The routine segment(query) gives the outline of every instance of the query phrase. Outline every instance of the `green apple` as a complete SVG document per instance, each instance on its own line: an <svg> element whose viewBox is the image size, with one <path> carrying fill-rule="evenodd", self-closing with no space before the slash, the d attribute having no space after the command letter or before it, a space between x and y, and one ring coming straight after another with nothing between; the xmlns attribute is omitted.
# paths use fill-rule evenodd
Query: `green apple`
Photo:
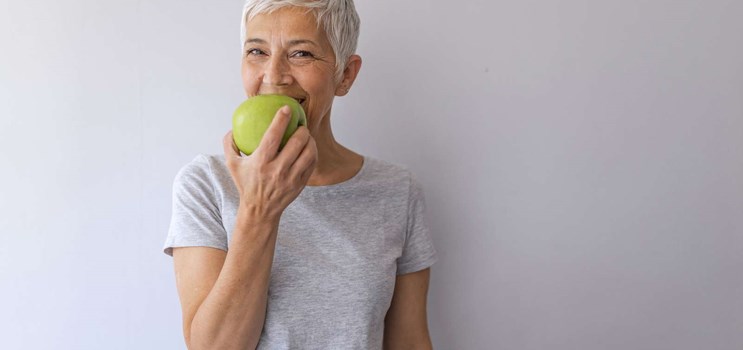
<svg viewBox="0 0 743 350"><path fill-rule="evenodd" d="M299 126L307 124L305 112L299 102L292 97L281 95L257 95L246 100L237 108L233 115L233 138L239 150L246 155L252 154L257 148L263 136L270 125L278 110L287 104L291 109L291 119L283 136L279 149L280 151Z"/></svg>

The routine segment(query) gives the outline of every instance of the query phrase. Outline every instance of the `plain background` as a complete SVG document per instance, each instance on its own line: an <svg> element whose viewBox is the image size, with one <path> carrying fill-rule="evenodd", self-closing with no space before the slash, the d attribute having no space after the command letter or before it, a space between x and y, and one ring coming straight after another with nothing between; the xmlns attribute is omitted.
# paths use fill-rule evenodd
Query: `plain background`
<svg viewBox="0 0 743 350"><path fill-rule="evenodd" d="M430 331L436 349L684 349L743 349L743 2L736 0L674 1L508 0L433 1L361 0L356 4L363 23L358 53L364 58L363 69L349 96L336 100L333 116L336 139L356 151L408 166L424 185L433 239L442 256L433 269L428 301ZM221 138L230 128L232 111L245 98L239 78L241 1L99 0L36 1L2 0L0 13L0 338L5 349L184 349L172 259L161 252L170 219L172 181L178 169L200 153L222 153Z"/></svg>

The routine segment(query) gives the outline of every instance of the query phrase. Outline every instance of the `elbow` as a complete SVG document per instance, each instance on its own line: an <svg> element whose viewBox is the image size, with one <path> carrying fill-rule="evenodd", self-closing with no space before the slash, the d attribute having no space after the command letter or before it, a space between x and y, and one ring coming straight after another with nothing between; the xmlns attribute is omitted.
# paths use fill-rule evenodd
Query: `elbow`
<svg viewBox="0 0 743 350"><path fill-rule="evenodd" d="M383 345L383 350L433 350L432 341L428 338L424 339L418 340L401 341L395 342L385 341Z"/></svg>
<svg viewBox="0 0 743 350"><path fill-rule="evenodd" d="M259 337L254 339L241 339L233 334L229 335L225 334L204 334L197 329L192 327L188 332L184 334L185 343L188 350L211 350L215 349L226 350L233 350L256 349L259 341Z"/></svg>
<svg viewBox="0 0 743 350"><path fill-rule="evenodd" d="M194 349L191 344L191 323L186 322L188 323L184 323L183 328L183 332L184 340L186 347L188 350L192 350Z"/></svg>
<svg viewBox="0 0 743 350"><path fill-rule="evenodd" d="M184 336L186 344L188 350L199 350L212 349L217 348L222 349L225 347L217 346L217 342L209 337L203 337L198 334L198 332L190 332L189 334Z"/></svg>
<svg viewBox="0 0 743 350"><path fill-rule="evenodd" d="M205 341L204 337L200 336L199 331L194 329L193 324L184 331L184 339L188 350L194 350L209 349L209 342L213 347L214 342Z"/></svg>

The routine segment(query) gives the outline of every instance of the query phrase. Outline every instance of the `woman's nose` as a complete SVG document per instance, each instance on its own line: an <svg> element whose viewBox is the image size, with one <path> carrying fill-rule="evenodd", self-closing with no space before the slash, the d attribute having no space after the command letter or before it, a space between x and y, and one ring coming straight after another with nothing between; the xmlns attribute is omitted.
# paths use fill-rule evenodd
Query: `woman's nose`
<svg viewBox="0 0 743 350"><path fill-rule="evenodd" d="M263 84L278 86L282 86L291 85L293 81L290 71L288 62L283 58L277 55L270 58L266 66L263 78Z"/></svg>

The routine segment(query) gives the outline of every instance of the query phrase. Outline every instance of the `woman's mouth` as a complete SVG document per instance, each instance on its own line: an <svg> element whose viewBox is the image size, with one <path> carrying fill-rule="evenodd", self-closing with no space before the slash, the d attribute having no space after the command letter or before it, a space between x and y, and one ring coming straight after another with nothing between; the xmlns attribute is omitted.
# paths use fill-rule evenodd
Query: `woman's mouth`
<svg viewBox="0 0 743 350"><path fill-rule="evenodd" d="M306 105L304 104L306 100L305 98L295 98L306 112Z"/></svg>

